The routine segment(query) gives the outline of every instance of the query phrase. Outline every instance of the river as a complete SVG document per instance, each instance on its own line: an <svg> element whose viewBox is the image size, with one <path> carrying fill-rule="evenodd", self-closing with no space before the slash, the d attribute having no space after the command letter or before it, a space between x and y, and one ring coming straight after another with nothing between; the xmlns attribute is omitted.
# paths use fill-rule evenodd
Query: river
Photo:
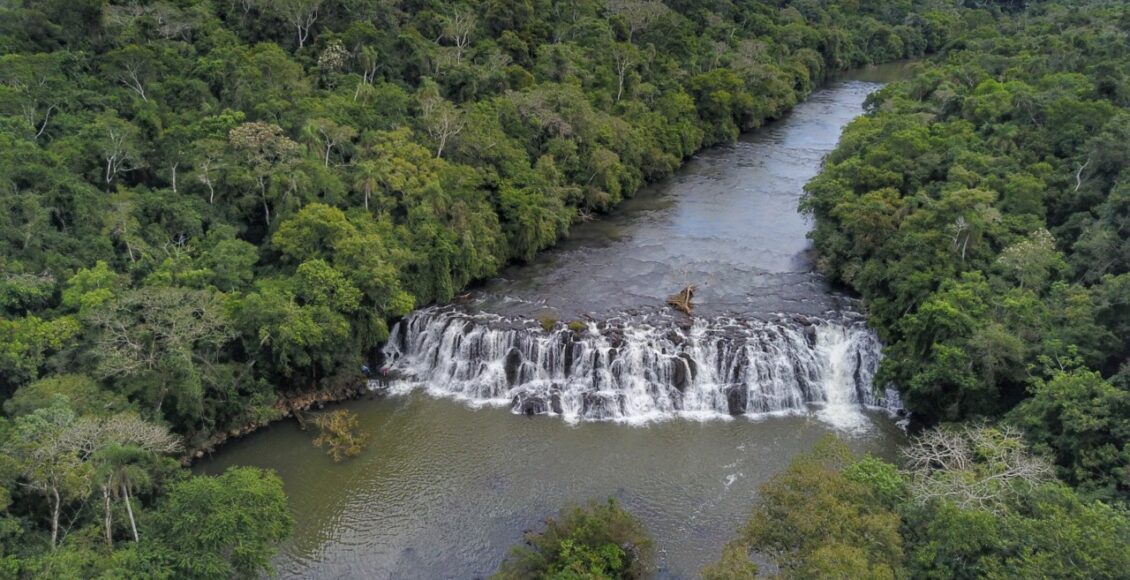
<svg viewBox="0 0 1130 580"><path fill-rule="evenodd" d="M606 219L576 227L573 236L529 265L514 266L471 291L461 305L415 312L398 327L385 351L397 377L388 396L346 403L373 436L369 448L355 460L335 465L294 422L282 422L231 444L197 466L199 473L217 473L234 464L273 468L282 476L297 526L274 564L283 577L352 578L475 578L492 574L510 546L566 503L616 497L643 520L657 542L662 578L691 578L718 554L750 512L759 485L827 433L836 433L855 450L892 458L902 437L887 411L898 402L871 391L871 378L880 357L879 341L865 326L853 300L829 291L809 260L808 223L795 210L803 188L872 90L905 74L905 64L858 71L822 87L788 116L729 145L701 153L670 179L646 188ZM694 321L663 308L664 298L688 283L698 285ZM538 319L557 322L548 331Z"/></svg>

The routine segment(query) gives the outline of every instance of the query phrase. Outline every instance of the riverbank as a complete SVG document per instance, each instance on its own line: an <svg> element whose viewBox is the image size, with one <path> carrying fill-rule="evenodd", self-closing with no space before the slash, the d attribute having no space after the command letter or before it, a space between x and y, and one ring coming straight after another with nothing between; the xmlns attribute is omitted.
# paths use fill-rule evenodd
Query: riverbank
<svg viewBox="0 0 1130 580"><path fill-rule="evenodd" d="M292 420L229 443L221 452L194 465L198 474L217 474L232 466L249 465L275 470L283 481L295 521L294 536L284 544L274 565L281 578L488 578L510 546L520 541L523 530L541 528L544 518L570 502L613 496L642 519L656 539L665 579L691 579L701 566L711 561L743 521L759 485L827 434L837 432L824 422L797 415L758 420L665 421L637 429L606 421L573 426L563 421L521 417L499 408L468 409L460 402L417 394L341 403L359 418L359 427L372 435L366 450L355 459L337 464ZM904 436L881 412L870 413L870 428L844 437L854 451L894 459Z"/></svg>
<svg viewBox="0 0 1130 580"><path fill-rule="evenodd" d="M851 402L876 354L849 346L865 342L837 340L839 328L866 329L834 323L806 332L812 317L790 316L778 323L710 315L716 287L703 288L700 323L712 326L687 341L671 340L660 319L644 324L622 309L617 328L602 337L590 332L572 347L597 356L600 362L580 364L574 353L567 378L560 372L566 355L533 317L512 316L530 323L478 326L427 319L427 310L408 317L416 330L395 335L420 344L403 352L436 374L435 393L413 390L384 398L343 403L372 435L368 449L354 460L335 465L293 421L233 441L193 469L212 474L232 465L255 465L279 471L296 517L296 532L275 564L283 577L479 577L491 574L510 546L564 504L614 495L654 532L666 578L692 578L740 525L759 484L829 432L842 436L858 451L893 458L904 436L887 414ZM781 121L692 159L676 176L646 190L603 221L581 225L566 243L482 286L460 309L497 317L500 309L531 310L571 302L578 289L568 281L602 283L604 271L625 281L620 292L591 294L607 301L585 309L597 313L655 302L630 287L664 287L677 264L690 264L671 240L691 240L706 251L697 258L735 284L726 293L737 297L743 280L756 278L766 283L746 290L764 301L733 300L731 306L772 313L831 307L862 325L850 299L836 305L810 264L789 258L805 251L807 224L795 211L802 188L879 83L850 80L831 83ZM465 330L473 334L449 337L467 351L432 363L422 337L429 332ZM664 363L681 352L711 367L718 361L740 374L699 372L696 379ZM555 418L515 416L510 396L526 392L529 411L553 409L553 383L559 384L563 414ZM734 237L770 239L772 252L753 252ZM508 345L519 345L521 360L507 365ZM676 402L697 413L679 417ZM729 353L706 357L713 344ZM466 370L465 380L438 380ZM484 365L498 371L492 378L479 371ZM589 267L580 274L569 268L579 263ZM541 378L547 391L536 399Z"/></svg>
<svg viewBox="0 0 1130 580"><path fill-rule="evenodd" d="M283 394L271 407L272 415L270 419L249 422L238 428L216 433L203 443L190 449L180 457L182 465L188 466L214 452L220 447L232 441L246 436L277 422L285 421L293 418L300 424L304 423L301 414L313 408L321 409L324 405L357 399L372 392L367 381L356 381L334 388L325 388L312 391L296 391Z"/></svg>
<svg viewBox="0 0 1130 580"><path fill-rule="evenodd" d="M688 187L688 176L713 174L729 152L761 134L772 134L782 121L776 120L743 135L737 144L721 145L702 150L686 162L678 177L645 187L597 221L579 225L555 247L541 253L536 262L509 266L496 278L474 284L474 300L462 300L464 305L497 310L505 305L504 313L533 319L545 313L547 305L564 321L581 314L561 310L564 302L585 312L607 312L609 305L630 306L643 292L631 292L632 286L654 292L651 302L660 307L669 288L678 283L675 279L656 284L654 271L637 281L631 279L632 269L623 265L610 265L606 288L567 290L575 282L599 280L604 257L577 258L575 252L588 247L603 246L631 224L632 216L651 215L665 207L663 188ZM722 271L708 270L696 275L712 281L699 293L706 313L724 303L770 312L784 307L775 299L754 304L738 295L748 295L752 289L769 297L783 292L795 293L800 286L817 301L804 307L809 315L830 307L843 307L827 301L820 277L810 273L810 265L796 263L797 254L807 253L806 224L796 211L796 198L809 174L794 175L790 171L771 177L779 190L793 193L768 206L751 207L751 215L757 216L755 223L733 221L734 204L745 203L735 199L731 204L717 192L705 197L718 207L700 218L712 220L716 228L734 222L734 239L725 243L739 248L749 245L749 255L765 254L766 248L775 248L767 261ZM360 380L338 387L307 392L295 389L272 405L275 415L271 420L249 422L241 427L217 433L183 457L189 463L215 451L222 445L317 406L353 399L369 393L366 382ZM880 84L906 77L914 61L901 61L849 71L832 77L810 97L838 83L862 80ZM857 108L835 122L834 134L805 157L803 164L819 164L824 151L834 146L840 126L859 113ZM669 265L667 276L686 276L694 261L704 256L713 261L710 248L700 248L697 256L679 257L679 270ZM545 303L541 294L547 287L562 300ZM742 196L739 181L718 184ZM652 264L672 261L670 256L652 256L647 260ZM638 249L606 248L605 255L620 252L638 253ZM539 272L557 272L557 278L538 280ZM678 232L660 232L656 237L670 240ZM820 122L810 129L816 132L829 130ZM742 242L736 238L755 236L754 243ZM684 249L690 244L674 244L671 248ZM786 120L792 110L778 116ZM806 143L804 149L812 148L816 143ZM621 305L615 302L621 299L630 300ZM794 303L787 307L794 309L801 305ZM594 296L601 304L590 303ZM533 281L525 286L521 279Z"/></svg>

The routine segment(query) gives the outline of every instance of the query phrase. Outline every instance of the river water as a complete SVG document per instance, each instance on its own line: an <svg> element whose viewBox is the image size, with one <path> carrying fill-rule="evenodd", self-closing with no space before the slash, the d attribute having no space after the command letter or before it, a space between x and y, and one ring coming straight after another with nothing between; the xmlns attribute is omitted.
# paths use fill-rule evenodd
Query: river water
<svg viewBox="0 0 1130 580"><path fill-rule="evenodd" d="M294 422L284 422L230 444L196 470L215 474L234 464L276 469L284 481L296 522L294 537L284 545L275 567L283 577L355 578L473 578L489 575L520 536L567 503L615 496L643 520L657 542L663 578L689 578L715 558L749 513L759 485L827 433L836 433L855 449L891 458L901 437L888 412L898 401L872 390L871 378L881 355L878 339L865 327L852 299L829 292L808 258L807 223L795 210L802 189L872 90L906 73L903 65L862 70L827 85L785 118L730 145L701 153L672 178L644 190L606 219L576 228L571 238L528 265L514 266L474 290L459 305L414 312L395 331L385 352L397 378L387 396L345 404L373 435L369 448L357 459L335 465ZM663 299L689 283L697 286L694 320L664 308Z"/></svg>

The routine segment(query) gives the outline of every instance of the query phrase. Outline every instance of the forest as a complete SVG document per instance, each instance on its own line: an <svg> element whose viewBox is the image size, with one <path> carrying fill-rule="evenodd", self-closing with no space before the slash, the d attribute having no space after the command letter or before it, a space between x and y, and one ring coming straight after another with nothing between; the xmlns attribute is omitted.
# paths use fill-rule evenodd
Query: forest
<svg viewBox="0 0 1130 580"><path fill-rule="evenodd" d="M1078 575L1113 576L1130 567L1109 542L1130 540L1124 506L1130 486L1130 350L1130 193L1121 146L1130 134L1129 11L1116 5L924 0L465 0L10 0L0 3L0 200L0 336L0 577L252 577L269 571L273 547L293 526L278 476L244 467L216 476L192 476L181 461L215 437L277 419L287 397L356 388L393 320L418 307L445 301L509 263L530 261L580 223L598 218L644 185L669 175L693 154L779 118L837 71L930 54L910 81L892 85L871 99L867 116L852 124L803 203L817 224L813 239L829 278L860 295L888 347L882 379L901 388L908 408L928 424L963 421L945 440L972 453L953 474L927 460L913 477L877 460L850 458L832 444L781 476L854 482L807 499L770 494L713 575L749 574L749 550L778 551L780 567L805 577L859 564L875 574L1000 575L1021 562L1052 576L1051 564L1084 559ZM829 501L902 540L875 553L849 543L871 529L798 543L757 525L758 518L803 517L805 501ZM986 481L994 501L972 506L947 495L983 491L945 488ZM1033 468L1018 479L999 476L1014 461ZM796 534L821 534L821 526L795 520ZM1048 545L1025 544L1028 531L1049 534ZM615 505L597 515L625 526ZM981 569L955 565L982 557Z"/></svg>
<svg viewBox="0 0 1130 580"><path fill-rule="evenodd" d="M911 79L891 84L868 99L868 114L850 124L817 178L808 184L801 209L816 218L812 238L828 277L863 298L870 321L887 345L877 382L896 385L917 421L932 428L913 434L898 466L876 458L853 456L841 442L826 441L762 487L759 506L718 563L703 572L708 579L754 577L749 553L763 554L785 577L954 578L1124 578L1130 568L1130 340L1130 162L1125 145L1130 135L1130 9L1118 3L1048 3L1006 8L993 25L966 29L933 57L920 63Z"/></svg>

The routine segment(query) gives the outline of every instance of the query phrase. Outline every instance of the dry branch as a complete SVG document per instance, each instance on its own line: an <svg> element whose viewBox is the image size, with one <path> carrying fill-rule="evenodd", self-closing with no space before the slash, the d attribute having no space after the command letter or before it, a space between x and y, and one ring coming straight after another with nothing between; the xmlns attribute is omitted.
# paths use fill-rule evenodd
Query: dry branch
<svg viewBox="0 0 1130 580"><path fill-rule="evenodd" d="M693 300L697 285L689 284L682 289L679 293L672 295L667 298L667 304L689 316L693 314Z"/></svg>

